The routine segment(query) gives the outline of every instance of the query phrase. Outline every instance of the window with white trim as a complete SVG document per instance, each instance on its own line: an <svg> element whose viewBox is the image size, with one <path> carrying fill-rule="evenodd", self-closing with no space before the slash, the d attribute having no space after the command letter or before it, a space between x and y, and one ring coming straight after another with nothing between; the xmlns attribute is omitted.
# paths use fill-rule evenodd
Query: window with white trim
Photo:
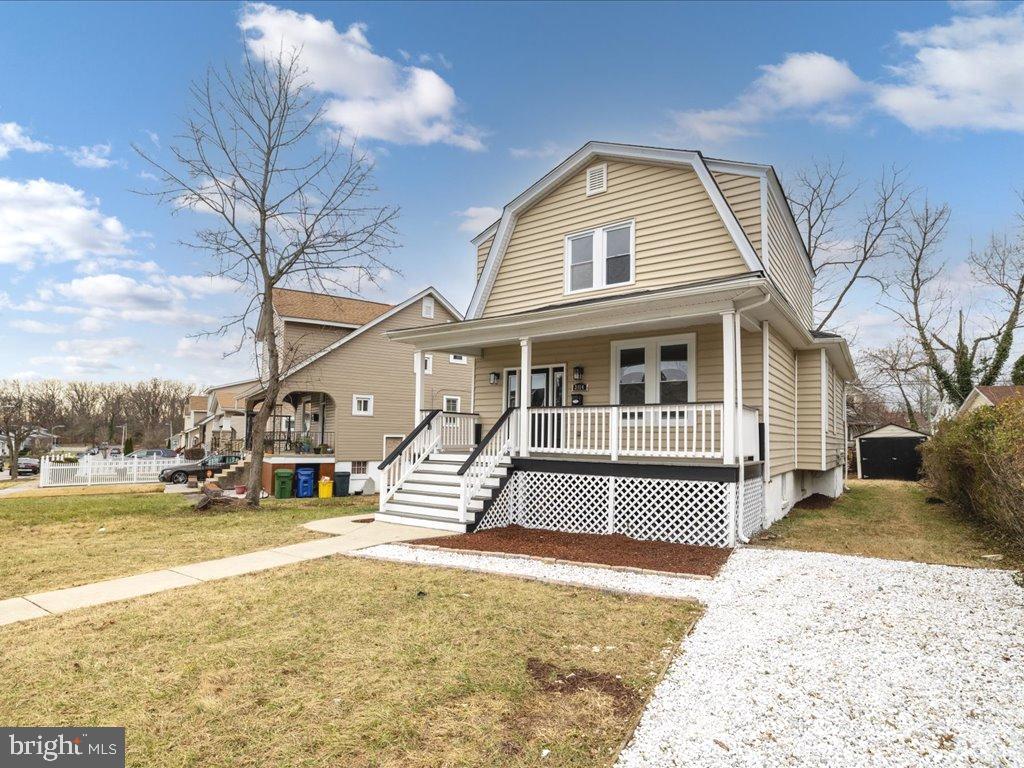
<svg viewBox="0 0 1024 768"><path fill-rule="evenodd" d="M352 415L357 416L373 416L373 403L374 399L373 395L361 395L355 394L352 399Z"/></svg>
<svg viewBox="0 0 1024 768"><path fill-rule="evenodd" d="M565 293L569 294L619 285L626 285L633 282L635 269L634 222L628 221L570 235L565 238Z"/></svg>
<svg viewBox="0 0 1024 768"><path fill-rule="evenodd" d="M696 379L695 362L694 358L696 339L695 334L681 334L672 336L625 340L612 342L613 403L623 405L665 404L670 405L684 404L695 400L694 386Z"/></svg>
<svg viewBox="0 0 1024 768"><path fill-rule="evenodd" d="M354 475L363 475L367 474L368 468L368 462L364 460L362 461L351 461L351 473Z"/></svg>
<svg viewBox="0 0 1024 768"><path fill-rule="evenodd" d="M432 374L433 355L427 354L423 356L423 374Z"/></svg>
<svg viewBox="0 0 1024 768"><path fill-rule="evenodd" d="M423 297L422 304L422 317L425 318L430 319L434 318L435 303L433 297Z"/></svg>
<svg viewBox="0 0 1024 768"><path fill-rule="evenodd" d="M449 357L449 362L455 364L467 364L467 359L464 355L458 354L451 354Z"/></svg>
<svg viewBox="0 0 1024 768"><path fill-rule="evenodd" d="M452 413L456 413L460 412L461 398L457 396L446 396L443 397L443 411Z"/></svg>

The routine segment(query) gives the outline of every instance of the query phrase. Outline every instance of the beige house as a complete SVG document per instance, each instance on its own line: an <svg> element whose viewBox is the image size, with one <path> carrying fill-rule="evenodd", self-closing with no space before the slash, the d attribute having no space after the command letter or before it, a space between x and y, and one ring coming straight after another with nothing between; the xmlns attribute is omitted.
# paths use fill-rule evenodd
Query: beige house
<svg viewBox="0 0 1024 768"><path fill-rule="evenodd" d="M208 397L204 395L191 395L186 402L183 411L183 430L172 437L172 448L178 450L203 445L204 442L208 402Z"/></svg>
<svg viewBox="0 0 1024 768"><path fill-rule="evenodd" d="M706 158L696 152L590 142L505 206L501 219L477 236L476 287L465 321L390 331L389 338L414 345L420 355L462 354L476 357L475 411L455 430L438 415L429 415L383 465L380 519L458 530L509 524L728 546L767 526L809 493L841 494L846 443L845 389L856 376L846 341L836 335L812 331L812 270L791 212L772 166ZM451 440L478 425L485 437L471 453Z"/></svg>
<svg viewBox="0 0 1024 768"><path fill-rule="evenodd" d="M277 457L295 454L329 456L339 469L352 471L358 486L367 477L378 477L377 465L411 430L427 410L435 408L454 414L473 412L473 359L460 353L415 356L411 345L388 339L388 330L461 321L462 315L435 289L429 288L397 305L284 289L273 291L274 317L263 326L275 332L285 371L283 387L265 446ZM236 401L251 416L264 408L263 385L256 381L236 394Z"/></svg>
<svg viewBox="0 0 1024 768"><path fill-rule="evenodd" d="M957 418L980 408L994 406L1008 399L1016 397L1024 397L1024 386L1012 385L993 385L989 386L977 386L972 389L955 414Z"/></svg>

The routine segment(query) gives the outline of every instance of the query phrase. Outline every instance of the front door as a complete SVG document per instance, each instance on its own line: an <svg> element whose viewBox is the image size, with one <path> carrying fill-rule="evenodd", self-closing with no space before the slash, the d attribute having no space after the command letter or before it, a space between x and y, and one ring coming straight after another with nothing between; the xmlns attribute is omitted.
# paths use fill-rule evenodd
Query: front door
<svg viewBox="0 0 1024 768"><path fill-rule="evenodd" d="M564 405L565 395L565 365L540 366L531 368L530 393L529 408L541 408ZM531 448L542 451L546 448L556 448L562 445L561 429L562 423L562 414L555 412L540 411L530 414ZM511 369L507 372L505 400L507 407L516 407L518 403L519 386L518 369Z"/></svg>

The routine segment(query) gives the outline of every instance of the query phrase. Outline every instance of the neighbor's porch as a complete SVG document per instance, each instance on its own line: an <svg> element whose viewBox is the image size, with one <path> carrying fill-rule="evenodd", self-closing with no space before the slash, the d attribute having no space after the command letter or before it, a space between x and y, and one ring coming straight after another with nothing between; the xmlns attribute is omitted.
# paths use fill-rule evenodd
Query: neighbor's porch
<svg viewBox="0 0 1024 768"><path fill-rule="evenodd" d="M264 437L264 451L270 455L333 455L336 447L334 424L335 406L333 398L325 392L305 391L289 391L280 397L279 402L275 406ZM246 405L245 449L252 450L252 425L257 415L267 406L262 393L248 397Z"/></svg>

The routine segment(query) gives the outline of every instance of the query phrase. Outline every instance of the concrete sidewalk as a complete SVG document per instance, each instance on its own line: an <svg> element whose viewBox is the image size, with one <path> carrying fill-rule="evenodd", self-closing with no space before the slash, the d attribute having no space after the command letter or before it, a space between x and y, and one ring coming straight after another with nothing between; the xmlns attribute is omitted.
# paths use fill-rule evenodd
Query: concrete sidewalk
<svg viewBox="0 0 1024 768"><path fill-rule="evenodd" d="M216 580L257 572L290 564L342 554L375 545L448 535L448 532L377 522L355 522L359 517L338 517L306 523L304 527L331 536L294 544L73 587L0 600L0 625L12 623L133 598Z"/></svg>

